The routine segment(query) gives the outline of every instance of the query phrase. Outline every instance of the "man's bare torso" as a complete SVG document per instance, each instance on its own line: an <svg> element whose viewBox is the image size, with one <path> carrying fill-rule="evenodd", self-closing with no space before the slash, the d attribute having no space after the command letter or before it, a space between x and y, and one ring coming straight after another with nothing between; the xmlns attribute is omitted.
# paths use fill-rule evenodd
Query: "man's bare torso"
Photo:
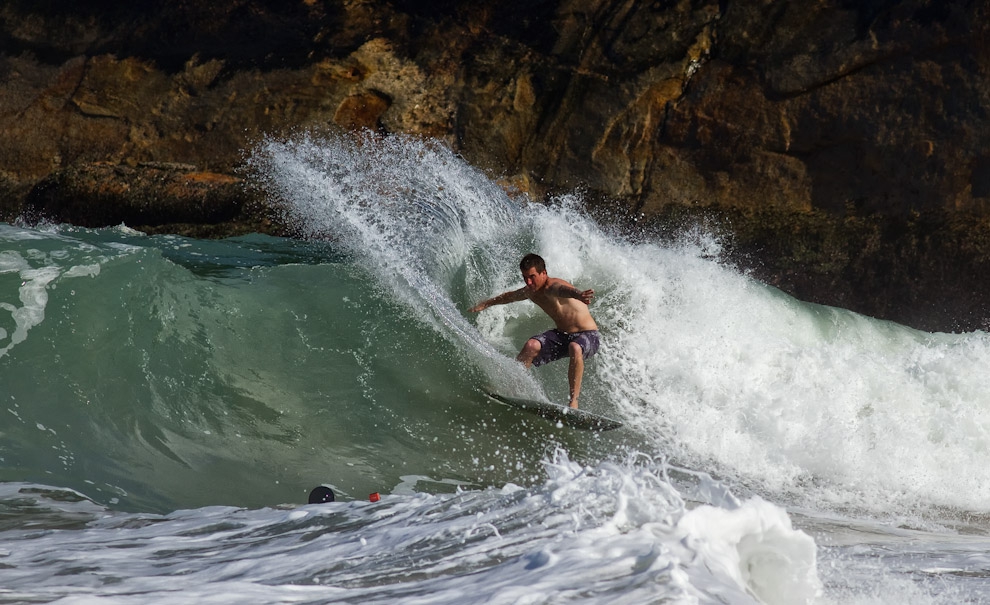
<svg viewBox="0 0 990 605"><path fill-rule="evenodd" d="M555 294L556 288L574 289L574 286L559 278L549 278L546 284L540 289L533 291L526 290L526 296L536 304L554 321L556 328L564 332L571 333L589 330L597 330L598 328L588 309L588 305L578 299L562 297Z"/></svg>

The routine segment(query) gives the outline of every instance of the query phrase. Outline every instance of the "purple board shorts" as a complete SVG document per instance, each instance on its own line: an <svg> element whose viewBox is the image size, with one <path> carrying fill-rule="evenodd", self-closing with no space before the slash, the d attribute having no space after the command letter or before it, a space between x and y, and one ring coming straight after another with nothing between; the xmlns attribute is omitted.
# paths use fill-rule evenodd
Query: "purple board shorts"
<svg viewBox="0 0 990 605"><path fill-rule="evenodd" d="M569 356L568 351L569 342L575 342L582 347L584 360L597 353L600 343L598 330L589 330L572 333L568 333L555 329L551 329L543 333L532 337L541 343L541 350L533 361L533 365L537 367Z"/></svg>

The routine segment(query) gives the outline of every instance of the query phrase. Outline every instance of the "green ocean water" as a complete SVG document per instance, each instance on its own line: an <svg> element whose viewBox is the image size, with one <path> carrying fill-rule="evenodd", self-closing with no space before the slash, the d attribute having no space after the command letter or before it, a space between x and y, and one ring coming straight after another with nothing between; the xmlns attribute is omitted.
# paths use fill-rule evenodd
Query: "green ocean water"
<svg viewBox="0 0 990 605"><path fill-rule="evenodd" d="M478 393L485 385L484 373L457 347L400 304L363 267L328 245L258 236L215 242L71 228L50 234L30 233L6 226L3 235L21 245L2 253L6 264L26 263L45 284L44 316L1 359L7 421L2 426L0 481L38 481L71 487L125 509L160 510L216 504L255 506L304 501L309 488L326 482L342 496L359 498L406 484L412 489L451 491L458 485L494 484L535 478L551 427L494 407ZM6 292L31 292L32 281L13 271L1 275ZM19 329L9 313L4 328L9 343ZM573 445L590 437L574 435Z"/></svg>

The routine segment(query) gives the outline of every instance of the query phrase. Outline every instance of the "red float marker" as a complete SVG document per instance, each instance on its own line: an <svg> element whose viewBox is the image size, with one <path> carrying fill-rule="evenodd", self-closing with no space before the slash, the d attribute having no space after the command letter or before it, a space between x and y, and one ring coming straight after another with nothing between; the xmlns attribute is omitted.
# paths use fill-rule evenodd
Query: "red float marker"
<svg viewBox="0 0 990 605"><path fill-rule="evenodd" d="M370 494L369 499L370 502L377 502L380 500L380 496L378 492L377 492Z"/></svg>

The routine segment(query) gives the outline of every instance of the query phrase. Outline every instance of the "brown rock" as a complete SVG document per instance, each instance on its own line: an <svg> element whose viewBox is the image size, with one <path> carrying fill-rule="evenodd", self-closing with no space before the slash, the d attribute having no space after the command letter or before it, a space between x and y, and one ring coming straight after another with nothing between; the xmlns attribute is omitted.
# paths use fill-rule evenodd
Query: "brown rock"
<svg viewBox="0 0 990 605"><path fill-rule="evenodd" d="M335 124L349 130L359 130L364 129L376 131L380 130L382 126L380 120L383 113L390 107L391 103L387 96L374 90L358 93L353 93L343 99L335 112L333 120Z"/></svg>
<svg viewBox="0 0 990 605"><path fill-rule="evenodd" d="M148 162L185 162L217 175L234 174L245 152L260 138L302 130L362 128L435 137L528 196L581 187L592 202L672 226L694 220L724 231L737 261L799 296L927 326L973 327L990 314L990 267L982 249L990 208L990 134L984 120L990 109L990 13L986 3L931 0L853 3L837 0L643 3L614 0L560 0L525 4L501 2L334 1L275 4L253 0L192 1L163 5L57 2L53 11L24 0L0 4L0 177L1 218L11 220L22 208L29 190L31 206L81 224L143 221L149 225L242 220L234 191L237 185ZM912 305L934 319L911 315Z"/></svg>
<svg viewBox="0 0 990 605"><path fill-rule="evenodd" d="M245 219L253 195L237 176L197 170L195 166L172 163L143 163L134 167L104 163L83 163L57 171L34 187L26 198L26 209L31 215L49 218L87 227L103 227L122 223L139 229L177 223L214 224Z"/></svg>

